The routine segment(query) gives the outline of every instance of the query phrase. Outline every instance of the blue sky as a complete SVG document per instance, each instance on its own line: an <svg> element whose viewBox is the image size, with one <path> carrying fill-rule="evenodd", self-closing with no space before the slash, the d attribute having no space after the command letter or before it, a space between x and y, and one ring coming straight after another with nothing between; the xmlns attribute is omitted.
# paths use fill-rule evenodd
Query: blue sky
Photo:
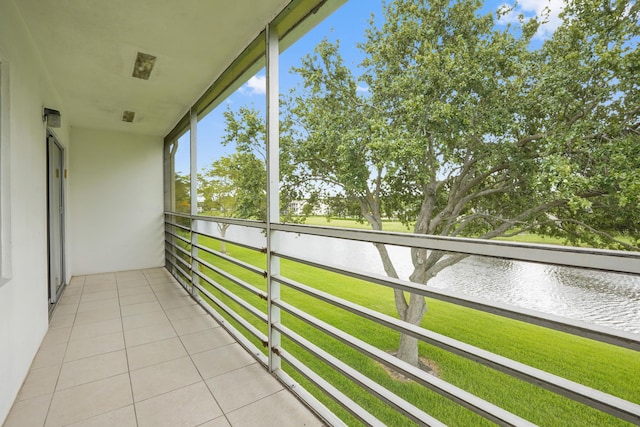
<svg viewBox="0 0 640 427"><path fill-rule="evenodd" d="M316 45L325 37L331 41L340 40L342 54L346 64L355 68L362 58L360 51L354 47L363 39L364 30L369 27L369 20L373 12L378 23L382 14L382 2L377 0L350 0L333 14L300 39L280 55L280 93L288 92L299 80L295 75L289 73L291 67L299 64L302 57L311 52ZM205 117L201 119L198 125L198 171L205 169L216 159L230 154L236 149L231 146L224 147L220 143L224 130L224 122L222 114L227 108L234 110L243 105L251 105L260 111L265 111L265 71L261 70ZM549 22L541 28L536 37L538 43L548 37L559 24L557 14L562 5L562 0L520 0L516 9L497 24L502 25L516 21L519 14L523 14L527 18L541 15L548 6L550 13ZM189 133L179 139L179 149L176 155L176 169L178 173L187 174L189 169ZM514 3L508 0L487 0L482 11L494 11L503 5Z"/></svg>

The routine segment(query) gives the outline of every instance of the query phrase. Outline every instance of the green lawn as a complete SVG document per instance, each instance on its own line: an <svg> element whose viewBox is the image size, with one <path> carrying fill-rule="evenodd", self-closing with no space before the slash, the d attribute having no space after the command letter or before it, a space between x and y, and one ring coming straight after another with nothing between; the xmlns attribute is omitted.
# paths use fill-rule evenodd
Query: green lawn
<svg viewBox="0 0 640 427"><path fill-rule="evenodd" d="M323 216L310 216L305 218L304 224L320 226L328 226L345 228L366 229L371 230L371 226L366 222L359 222L353 219L335 218L328 219ZM512 237L499 237L495 240L513 241L517 242L547 244L566 245L565 239L560 238L527 233L523 233ZM413 232L413 226L409 227L398 221L387 220L383 220L383 230L395 232ZM634 244L634 242L630 237L623 236L618 238L624 242L630 244Z"/></svg>
<svg viewBox="0 0 640 427"><path fill-rule="evenodd" d="M634 352L434 300L428 300L429 309L422 326L434 331L635 402L640 402L640 357ZM420 355L436 364L443 379L540 425L549 426L614 426L627 424L595 410L421 342ZM450 425L471 426L492 424L460 406L414 383L395 380L377 363L361 355L346 345L318 332L301 321L284 313L281 318L284 324L340 359L433 416ZM387 288L283 260L281 266L282 275L385 314L395 315L392 291ZM371 322L282 286L282 297L285 301L385 351L394 351L398 341L398 334ZM283 347L388 425L408 425L408 420L325 364L285 339ZM233 264L202 253L203 258L261 289L266 289L266 280ZM316 390L291 368L286 366L286 370L351 426L358 422L338 405ZM208 275L265 313L266 302L207 269ZM266 255L228 244L229 255L264 269ZM266 325L221 293L212 292L266 334ZM219 243L202 237L200 241L218 250ZM263 348L258 340L252 339L258 348ZM241 331L242 326L230 321Z"/></svg>
<svg viewBox="0 0 640 427"><path fill-rule="evenodd" d="M371 226L366 221L362 223L352 219L334 218L328 219L323 216L308 216L303 224L311 225L339 227L344 228L366 229L371 230ZM383 220L383 230L397 232L406 232L413 231L399 221Z"/></svg>

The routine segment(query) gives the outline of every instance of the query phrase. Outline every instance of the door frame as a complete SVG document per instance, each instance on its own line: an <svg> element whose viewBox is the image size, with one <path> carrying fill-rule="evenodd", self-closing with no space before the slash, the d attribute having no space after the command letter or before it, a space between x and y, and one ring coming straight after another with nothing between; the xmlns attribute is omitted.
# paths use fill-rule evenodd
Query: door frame
<svg viewBox="0 0 640 427"><path fill-rule="evenodd" d="M65 160L65 151L64 147L51 129L47 128L46 136L47 204L47 251L48 295L50 311L54 308L59 299L66 284L66 272L65 266L66 262L65 245L65 186L64 182L66 177ZM60 163L58 164L59 184L59 206L54 206L51 193L55 184L51 181L53 168L51 150L58 149L60 156ZM55 242L52 226L52 215L59 215L60 226L59 235L59 242ZM52 276L53 264L58 258L54 251L59 251L60 273L60 283L53 283L56 281Z"/></svg>

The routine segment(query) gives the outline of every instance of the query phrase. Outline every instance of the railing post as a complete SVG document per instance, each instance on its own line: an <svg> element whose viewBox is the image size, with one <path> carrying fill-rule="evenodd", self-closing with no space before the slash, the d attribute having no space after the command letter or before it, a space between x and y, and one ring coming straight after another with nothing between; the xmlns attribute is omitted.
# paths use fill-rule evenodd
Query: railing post
<svg viewBox="0 0 640 427"><path fill-rule="evenodd" d="M270 226L275 222L280 222L279 201L279 103L278 70L279 42L278 35L269 24L266 29L266 43L267 135L267 157L266 161L267 177L267 210L266 214L267 252L268 330L269 368L270 373L280 369L280 358L274 351L280 344L280 334L273 326L280 322L280 309L272 303L280 298L280 284L271 278L280 273L280 258L271 254L278 249L278 231L274 232Z"/></svg>
<svg viewBox="0 0 640 427"><path fill-rule="evenodd" d="M197 171L197 113L194 107L190 111L190 212L191 216L198 214L198 196L197 192L198 188ZM191 217L189 221L190 227L191 253L191 270L190 291L193 296L197 293L197 289L193 284L198 282L199 278L196 274L198 267L196 260L198 256L198 250L195 245L198 243L198 236L194 232L194 221Z"/></svg>

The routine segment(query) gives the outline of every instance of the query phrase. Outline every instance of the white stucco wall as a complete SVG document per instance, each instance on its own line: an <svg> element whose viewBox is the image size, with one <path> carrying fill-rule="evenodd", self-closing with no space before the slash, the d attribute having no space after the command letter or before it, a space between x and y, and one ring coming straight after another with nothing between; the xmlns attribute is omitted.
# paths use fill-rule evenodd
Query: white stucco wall
<svg viewBox="0 0 640 427"><path fill-rule="evenodd" d="M4 422L24 380L48 327L46 140L46 127L42 120L42 107L61 110L63 127L53 130L65 149L68 178L66 182L66 264L67 280L73 275L160 266L163 262L162 138L84 129L70 129L65 111L28 32L12 0L0 0L0 73L2 80L0 106L0 274L0 426Z"/></svg>
<svg viewBox="0 0 640 427"><path fill-rule="evenodd" d="M164 242L163 207L163 186L162 165L163 145L162 138L125 133L77 128L72 128L69 170L70 192L69 196L71 231L70 237L72 274L77 275L163 266Z"/></svg>
<svg viewBox="0 0 640 427"><path fill-rule="evenodd" d="M46 128L42 121L42 106L61 110L63 126L55 131L63 146L68 144L68 130L65 124L64 109L45 72L45 67L35 49L12 0L0 0L0 59L4 83L0 108L0 142L3 146L0 164L2 183L0 197L2 220L0 241L2 245L2 277L0 281L0 425L4 421L26 375L48 326L47 256L46 161Z"/></svg>

